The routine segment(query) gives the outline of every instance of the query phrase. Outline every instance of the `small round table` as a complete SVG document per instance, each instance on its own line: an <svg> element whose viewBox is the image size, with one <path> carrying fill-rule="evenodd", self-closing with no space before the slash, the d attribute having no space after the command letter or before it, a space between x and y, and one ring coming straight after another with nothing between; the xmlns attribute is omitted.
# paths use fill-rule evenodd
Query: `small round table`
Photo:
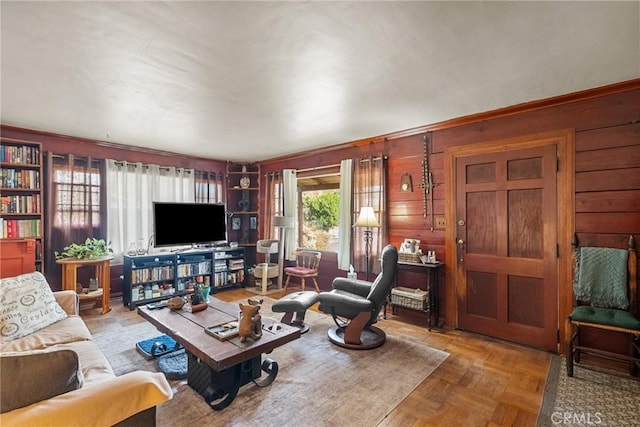
<svg viewBox="0 0 640 427"><path fill-rule="evenodd" d="M78 259L68 258L55 261L62 266L62 289L76 291L77 268L87 266L95 266L95 276L98 280L98 284L102 289L102 313L104 314L110 311L110 260L114 258L109 256L93 259ZM99 296L98 292L95 296Z"/></svg>

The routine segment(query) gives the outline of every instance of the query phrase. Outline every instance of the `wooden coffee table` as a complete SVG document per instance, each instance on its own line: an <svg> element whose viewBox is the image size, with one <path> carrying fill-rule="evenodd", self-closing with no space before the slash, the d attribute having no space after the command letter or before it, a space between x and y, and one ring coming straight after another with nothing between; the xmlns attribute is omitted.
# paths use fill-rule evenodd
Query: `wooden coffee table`
<svg viewBox="0 0 640 427"><path fill-rule="evenodd" d="M162 332L170 336L185 347L188 360L188 384L201 395L213 409L218 410L225 408L234 400L240 387L250 382L262 387L269 385L274 381L278 371L278 364L270 358L261 359L263 355L282 345L299 338L301 334L299 329L282 323L276 320L262 316L263 333L261 338L255 341L248 339L243 343L237 337L222 341L207 334L204 328L236 320L239 312L238 304L224 302L215 298L210 298L209 307L195 314L184 310L173 311L168 308L151 310L145 306L138 307L138 313ZM268 375L260 380L262 370Z"/></svg>

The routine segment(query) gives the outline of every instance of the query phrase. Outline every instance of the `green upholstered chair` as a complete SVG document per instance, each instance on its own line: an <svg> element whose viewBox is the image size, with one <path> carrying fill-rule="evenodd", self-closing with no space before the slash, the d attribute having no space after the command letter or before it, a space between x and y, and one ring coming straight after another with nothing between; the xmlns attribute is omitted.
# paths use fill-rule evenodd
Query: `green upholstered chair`
<svg viewBox="0 0 640 427"><path fill-rule="evenodd" d="M581 363L581 354L628 362L630 375L636 376L640 370L640 321L637 316L638 304L637 279L637 257L634 237L630 236L627 249L584 247L578 247L577 236L574 236L575 272L573 287L576 303L573 311L566 321L568 334L566 354L566 367L568 376L573 376L574 363ZM581 331L586 328L592 328L611 333L628 335L630 341L628 354L621 354L585 345L581 341Z"/></svg>

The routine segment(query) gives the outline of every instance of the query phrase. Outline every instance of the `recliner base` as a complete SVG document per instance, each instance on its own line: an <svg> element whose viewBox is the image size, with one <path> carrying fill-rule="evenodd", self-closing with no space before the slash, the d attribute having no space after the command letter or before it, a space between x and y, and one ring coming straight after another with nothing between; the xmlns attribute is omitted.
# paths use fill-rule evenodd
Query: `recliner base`
<svg viewBox="0 0 640 427"><path fill-rule="evenodd" d="M334 344L344 348L365 350L377 348L383 344L386 339L386 335L384 331L374 326L369 326L361 331L359 342L351 342L345 341L345 327L340 327L334 326L328 330L328 339Z"/></svg>

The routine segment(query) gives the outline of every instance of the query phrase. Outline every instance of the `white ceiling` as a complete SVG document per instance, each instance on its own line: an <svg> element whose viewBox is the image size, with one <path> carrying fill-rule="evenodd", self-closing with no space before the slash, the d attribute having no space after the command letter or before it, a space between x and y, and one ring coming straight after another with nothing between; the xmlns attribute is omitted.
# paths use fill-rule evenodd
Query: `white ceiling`
<svg viewBox="0 0 640 427"><path fill-rule="evenodd" d="M640 77L640 2L217 2L213 1L133 2L92 1L66 2L1 2L1 120L3 124L217 159L240 161L256 161L425 125L475 113Z"/></svg>

